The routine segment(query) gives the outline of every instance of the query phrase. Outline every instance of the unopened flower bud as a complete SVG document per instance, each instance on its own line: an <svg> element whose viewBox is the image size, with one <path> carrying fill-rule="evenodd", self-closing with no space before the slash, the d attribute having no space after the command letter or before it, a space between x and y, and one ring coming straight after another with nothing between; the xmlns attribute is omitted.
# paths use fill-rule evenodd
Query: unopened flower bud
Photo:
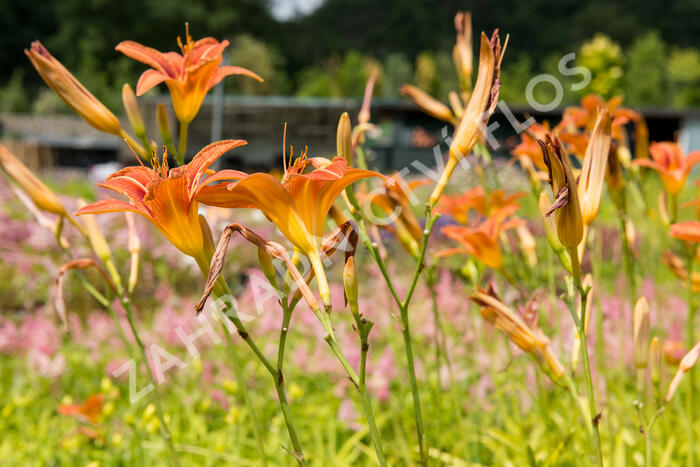
<svg viewBox="0 0 700 467"><path fill-rule="evenodd" d="M0 166L14 183L25 193L38 208L44 211L66 217L68 216L63 205L54 192L52 191L40 180L18 159L6 148L0 144Z"/></svg>
<svg viewBox="0 0 700 467"><path fill-rule="evenodd" d="M400 91L402 95L410 99L425 113L439 120L456 125L456 120L449 107L445 105L417 87L409 84L405 84L401 87Z"/></svg>
<svg viewBox="0 0 700 467"><path fill-rule="evenodd" d="M354 260L354 256L350 256L346 261L343 275L343 279L346 299L350 307L352 313L355 315L359 315L358 296L359 295L358 288L358 282Z"/></svg>
<svg viewBox="0 0 700 467"><path fill-rule="evenodd" d="M538 140L542 150L545 163L548 168L554 196L554 202L545 215L549 217L553 212L556 216L557 234L561 244L570 249L578 247L583 237L583 222L576 181L573 174L569 157L564 151L559 140L556 136L552 138L548 133L544 141Z"/></svg>
<svg viewBox="0 0 700 467"><path fill-rule="evenodd" d="M100 260L104 263L111 259L111 251L104 236L101 231L96 221L95 215L91 214L86 214L81 218L87 230L88 238L93 250ZM88 204L84 200L80 199L78 202L79 209L84 207Z"/></svg>
<svg viewBox="0 0 700 467"><path fill-rule="evenodd" d="M122 102L128 118L134 132L139 139L146 140L146 132L145 127L141 113L139 109L136 97L132 89L128 83L125 83L122 89Z"/></svg>
<svg viewBox="0 0 700 467"><path fill-rule="evenodd" d="M127 222L128 234L128 249L130 253L130 271L128 283L128 290L130 294L134 289L138 280L138 275L141 245L140 240L136 231L134 213L132 212L125 212L125 217Z"/></svg>
<svg viewBox="0 0 700 467"><path fill-rule="evenodd" d="M25 53L48 86L69 106L85 120L88 124L101 131L117 135L122 135L123 131L117 117L85 88L39 41L35 41Z"/></svg>
<svg viewBox="0 0 700 467"><path fill-rule="evenodd" d="M519 239L520 248L527 261L527 262L530 267L534 267L537 265L536 242L532 234L526 225L521 225L516 228L516 232Z"/></svg>
<svg viewBox="0 0 700 467"><path fill-rule="evenodd" d="M175 154L175 150L174 147L168 119L167 112L163 104L158 104L156 114L158 127L163 141L169 152Z"/></svg>
<svg viewBox="0 0 700 467"><path fill-rule="evenodd" d="M654 337L651 341L649 349L649 355L650 375L652 384L656 386L660 385L661 375L661 352L660 343L658 337Z"/></svg>
<svg viewBox="0 0 700 467"><path fill-rule="evenodd" d="M258 261L262 271L265 276L270 283L273 287L277 287L277 277L275 268L272 259L268 253L262 248L258 248Z"/></svg>
<svg viewBox="0 0 700 467"><path fill-rule="evenodd" d="M640 297L635 304L634 309L634 318L633 316L634 325L635 364L638 369L646 368L648 363L650 330L649 308L648 303L645 297Z"/></svg>
<svg viewBox="0 0 700 467"><path fill-rule="evenodd" d="M449 102L453 113L457 119L461 119L464 112L464 108L461 100L458 94L454 91L450 91L448 95Z"/></svg>
<svg viewBox="0 0 700 467"><path fill-rule="evenodd" d="M352 138L352 127L350 118L347 112L344 112L341 116L338 124L337 133L337 156L342 157L347 161L350 167L352 164L352 155L353 151Z"/></svg>
<svg viewBox="0 0 700 467"><path fill-rule="evenodd" d="M590 225L597 215L599 208L609 155L611 140L611 119L607 110L602 110L599 114L588 144L583 162L578 186L581 214L584 225Z"/></svg>
<svg viewBox="0 0 700 467"><path fill-rule="evenodd" d="M683 358L680 363L679 367L673 379L668 388L665 398L666 403L670 401L677 390L685 374L694 367L700 357L700 340Z"/></svg>

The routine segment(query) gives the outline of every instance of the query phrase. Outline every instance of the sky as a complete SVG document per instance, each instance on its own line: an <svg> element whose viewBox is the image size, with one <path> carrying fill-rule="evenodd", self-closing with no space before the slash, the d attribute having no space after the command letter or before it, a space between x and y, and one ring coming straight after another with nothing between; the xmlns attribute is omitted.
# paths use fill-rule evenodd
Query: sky
<svg viewBox="0 0 700 467"><path fill-rule="evenodd" d="M324 0L273 0L272 3L271 11L274 17L279 20L287 20L299 15L308 14L320 5Z"/></svg>

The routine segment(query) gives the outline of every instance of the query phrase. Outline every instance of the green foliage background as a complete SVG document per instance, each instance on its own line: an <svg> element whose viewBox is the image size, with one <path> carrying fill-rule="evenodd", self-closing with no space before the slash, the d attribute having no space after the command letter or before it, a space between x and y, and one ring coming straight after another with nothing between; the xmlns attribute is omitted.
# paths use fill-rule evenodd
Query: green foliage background
<svg viewBox="0 0 700 467"><path fill-rule="evenodd" d="M115 91L125 80L134 83L144 67L114 52L114 45L129 38L165 51L177 49L176 37L184 34L184 23L188 21L194 38L209 35L231 41L230 62L252 68L266 78L264 86L229 80L226 92L252 94L295 94L305 96L360 97L363 83L373 65L379 65L383 71L377 91L380 96L396 97L398 85L409 80L444 100L455 84L450 52L454 41L453 16L457 10L472 10L475 34L499 28L512 36L504 66L504 94L513 103L525 102L523 89L534 74L548 72L561 56L572 52L594 72L592 90L606 96L623 93L627 103L638 106L700 106L700 31L693 23L700 13L700 3L693 0L659 2L652 0L578 1L452 0L437 2L425 0L327 0L312 13L285 21L276 20L271 13L274 1L256 0L182 2L178 0L35 0L5 0L0 24L0 111L54 112L66 108L43 92L43 85L21 51L38 38L101 99L114 110L119 107ZM579 96L571 94L565 103L573 103Z"/></svg>

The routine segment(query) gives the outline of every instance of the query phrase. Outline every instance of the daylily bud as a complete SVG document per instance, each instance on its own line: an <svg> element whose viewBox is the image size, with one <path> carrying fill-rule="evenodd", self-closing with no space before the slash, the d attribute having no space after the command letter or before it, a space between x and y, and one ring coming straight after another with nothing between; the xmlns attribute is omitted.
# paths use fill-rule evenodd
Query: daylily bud
<svg viewBox="0 0 700 467"><path fill-rule="evenodd" d="M133 130L137 137L143 140L146 140L146 132L145 127L140 110L139 109L136 97L132 89L128 83L125 83L122 89L122 99L124 108Z"/></svg>
<svg viewBox="0 0 700 467"><path fill-rule="evenodd" d="M659 192L658 199L658 203L659 215L661 219L663 224L668 225L670 222L670 218L667 206L667 193L663 190Z"/></svg>
<svg viewBox="0 0 700 467"><path fill-rule="evenodd" d="M379 66L372 67L372 69L364 90L363 100L361 108L358 114L358 124L363 125L369 123L371 117L370 112L371 101L375 84L380 72Z"/></svg>
<svg viewBox="0 0 700 467"><path fill-rule="evenodd" d="M121 136L123 131L117 117L98 100L57 60L47 50L39 41L34 41L29 49L24 51L42 78L51 89L63 99L65 103L83 118L88 124L101 131Z"/></svg>
<svg viewBox="0 0 700 467"><path fill-rule="evenodd" d="M549 339L543 334L536 321L527 322L517 313L504 304L490 284L487 290L480 289L469 298L481 307L482 317L500 331L521 349L534 357L542 369L551 377L553 381L557 381L565 375L565 370L551 350Z"/></svg>
<svg viewBox="0 0 700 467"><path fill-rule="evenodd" d="M44 211L67 217L68 216L63 205L56 195L42 182L18 159L6 148L0 144L0 166L15 183L20 187L23 192L27 194L35 205L40 209Z"/></svg>
<svg viewBox="0 0 700 467"><path fill-rule="evenodd" d="M213 234L209 225L209 224L203 214L199 214L199 221L202 233L203 245L203 249L204 253L209 261L213 255L216 248L216 244L214 241Z"/></svg>
<svg viewBox="0 0 700 467"><path fill-rule="evenodd" d="M486 125L497 104L500 87L500 67L507 40L502 49L500 39L497 29L493 34L490 41L482 31L478 72L475 86L463 115L456 130L454 138L450 146L450 152L449 159L443 172L430 197L429 203L432 207L437 203L459 161L468 156L485 130Z"/></svg>
<svg viewBox="0 0 700 467"><path fill-rule="evenodd" d="M640 297L635 304L634 309L634 334L635 356L635 363L636 367L641 369L646 367L648 363L649 349L650 327L649 308L648 303L645 297Z"/></svg>
<svg viewBox="0 0 700 467"><path fill-rule="evenodd" d="M547 240L554 252L556 253L565 269L570 272L572 268L571 261L566 249L559 240L556 229L556 219L552 216L547 216L547 212L548 212L552 203L548 194L544 191L540 193L538 205L539 211L542 219Z"/></svg>
<svg viewBox="0 0 700 467"><path fill-rule="evenodd" d="M583 238L583 223L576 182L573 175L569 158L564 152L558 137L551 138L547 133L545 141L538 140L542 149L544 161L548 168L553 192L555 196L554 202L546 215L554 213L556 217L557 233L559 240L564 246L570 249L577 247Z"/></svg>
<svg viewBox="0 0 700 467"><path fill-rule="evenodd" d="M626 219L625 224L625 230L628 247L631 251L634 251L636 244L636 231L634 223L631 219Z"/></svg>
<svg viewBox="0 0 700 467"><path fill-rule="evenodd" d="M156 113L158 126L163 142L171 154L176 154L170 129L169 122L166 110L164 104L158 104Z"/></svg>
<svg viewBox="0 0 700 467"><path fill-rule="evenodd" d="M358 301L359 292L358 291L358 280L353 256L350 256L346 261L344 270L343 279L345 291L345 296L352 312L355 316L359 314Z"/></svg>
<svg viewBox="0 0 700 467"><path fill-rule="evenodd" d="M635 125L635 159L649 159L649 135L648 128L645 121L644 117L640 115Z"/></svg>
<svg viewBox="0 0 700 467"><path fill-rule="evenodd" d="M538 203L538 207L543 221L545 233L548 241L553 250L558 251L562 250L565 248L559 240L556 230L556 221L554 217L547 215L552 203L548 194L543 191L540 195Z"/></svg>
<svg viewBox="0 0 700 467"><path fill-rule="evenodd" d="M669 386L664 401L669 402L678 388L685 374L694 367L700 357L700 340L683 358L680 363L679 367L672 381Z"/></svg>
<svg viewBox="0 0 700 467"><path fill-rule="evenodd" d="M122 280L120 275L112 258L110 249L105 238L102 233L96 221L94 214L85 214L83 217L83 222L86 227L88 238L92 248L95 253L105 266L110 276L116 287L117 292L121 294L123 290ZM81 198L78 202L79 208L83 208L88 205Z"/></svg>
<svg viewBox="0 0 700 467"><path fill-rule="evenodd" d="M464 112L464 108L461 100L458 94L454 91L450 91L448 95L449 102L453 113L458 120L462 118Z"/></svg>
<svg viewBox="0 0 700 467"><path fill-rule="evenodd" d="M599 114L588 144L584 158L578 188L582 218L584 225L590 225L598 213L609 155L611 139L611 120L607 109L602 109Z"/></svg>
<svg viewBox="0 0 700 467"><path fill-rule="evenodd" d="M405 83L401 88L400 91L402 95L409 98L425 113L439 120L456 125L456 120L449 107L438 101L420 89L414 86Z"/></svg>
<svg viewBox="0 0 700 467"><path fill-rule="evenodd" d="M126 219L128 231L128 249L130 253L130 271L128 283L128 290L130 294L134 289L138 280L139 263L140 257L141 245L140 240L136 231L135 221L133 212L127 212L124 213Z"/></svg>
<svg viewBox="0 0 700 467"><path fill-rule="evenodd" d="M101 231L96 221L94 214L85 214L82 219L86 229L88 238L92 248L95 253L105 266L110 276L116 287L117 292L121 294L123 290L121 277L112 259L111 252L106 240ZM87 205L84 200L79 199L78 203L80 210Z"/></svg>
<svg viewBox="0 0 700 467"><path fill-rule="evenodd" d="M347 160L349 166L352 165L353 158L352 129L350 118L347 112L344 112L341 116L338 124L337 133L337 156L342 157Z"/></svg>
<svg viewBox="0 0 700 467"><path fill-rule="evenodd" d="M277 287L277 277L276 273L272 259L268 253L262 248L258 248L258 261L261 268L265 276L270 283L273 287Z"/></svg>
<svg viewBox="0 0 700 467"><path fill-rule="evenodd" d="M654 386L658 386L660 382L661 378L661 354L660 343L658 337L654 337L651 342L649 349L649 357L650 373L651 381Z"/></svg>
<svg viewBox="0 0 700 467"><path fill-rule="evenodd" d="M530 230L525 225L521 225L515 228L519 239L520 248L524 255L529 266L534 268L537 264L536 246L536 242Z"/></svg>
<svg viewBox="0 0 700 467"><path fill-rule="evenodd" d="M472 31L471 14L468 10L463 12L459 12L455 15L456 43L453 50L453 59L457 72L462 90L466 93L471 92L471 79L473 71Z"/></svg>
<svg viewBox="0 0 700 467"><path fill-rule="evenodd" d="M623 183L622 167L618 155L617 151L614 145L611 145L608 155L606 174L606 179L609 190L614 193L618 193L622 189Z"/></svg>
<svg viewBox="0 0 700 467"><path fill-rule="evenodd" d="M100 260L104 263L111 259L111 251L104 236L103 235L96 221L96 216L92 214L83 215L83 222L87 230L89 240L93 250ZM87 207L87 203L81 199L77 201L79 208Z"/></svg>

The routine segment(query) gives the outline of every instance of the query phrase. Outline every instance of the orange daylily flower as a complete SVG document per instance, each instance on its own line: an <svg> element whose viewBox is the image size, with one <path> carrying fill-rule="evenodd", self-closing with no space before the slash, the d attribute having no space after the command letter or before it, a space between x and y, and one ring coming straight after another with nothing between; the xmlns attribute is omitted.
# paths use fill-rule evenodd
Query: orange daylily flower
<svg viewBox="0 0 700 467"><path fill-rule="evenodd" d="M281 182L268 173L257 173L249 175L234 183L205 187L196 196L196 200L208 205L229 208L254 208L263 212L266 216L294 246L309 258L319 283L319 289L325 305L330 306L330 295L320 255L320 246L327 216L333 203L346 187L358 180L369 177L385 177L376 172L348 167L345 158L335 157L332 161L322 158L307 158L305 153L286 170ZM308 173L303 173L308 166L312 166L316 169Z"/></svg>
<svg viewBox="0 0 700 467"><path fill-rule="evenodd" d="M529 126L521 135L521 142L513 149L512 154L521 161L526 158L530 160L538 170L546 172L547 169L543 159L540 145L537 143L537 139L543 140L550 129L549 125L546 121L544 124L535 123Z"/></svg>
<svg viewBox="0 0 700 467"><path fill-rule="evenodd" d="M564 109L563 119L556 128L565 129L572 125L578 128L584 128L590 131L594 129L599 111L603 109L607 110L611 118L612 132L615 139L621 140L624 125L632 121L636 123L643 122L643 118L640 113L624 107L619 106L623 100L623 96L617 96L612 98L606 102L598 95L590 94L582 98L581 103L581 107L568 107Z"/></svg>
<svg viewBox="0 0 700 467"><path fill-rule="evenodd" d="M208 91L225 77L231 75L242 74L263 82L262 78L253 72L242 67L230 66L220 66L222 59L222 52L230 43L226 40L220 42L213 38L209 37L194 41L187 30L185 45L177 38L182 53L172 52L163 53L159 51L132 41L123 41L114 48L133 59L153 67L140 76L137 86L137 95L141 95L157 85L164 82L168 86L176 115L183 124L191 122L198 112L204 98Z"/></svg>
<svg viewBox="0 0 700 467"><path fill-rule="evenodd" d="M506 216L510 215L506 209L493 215L475 228L465 226L453 225L444 226L441 230L443 234L459 243L460 247L439 252L436 256L441 257L457 254L470 254L490 268L499 269L503 266L503 257L499 243L499 236L501 232L526 224L523 219L512 219L505 221Z"/></svg>
<svg viewBox="0 0 700 467"><path fill-rule="evenodd" d="M519 192L508 194L503 189L493 190L487 193L482 186L477 186L458 196L443 196L435 211L439 213L451 215L456 221L462 224L467 224L469 221L468 215L471 210L475 211L483 217L489 217L498 212L505 213L506 217L513 214L520 208L520 204L516 201L527 194L523 192Z"/></svg>
<svg viewBox="0 0 700 467"><path fill-rule="evenodd" d="M700 242L700 221L688 221L671 224L669 233L671 237L690 242Z"/></svg>
<svg viewBox="0 0 700 467"><path fill-rule="evenodd" d="M649 149L653 160L645 159L637 159L632 162L637 165L648 167L657 171L659 174L667 192L672 195L677 195L683 189L686 180L690 172L694 165L700 162L700 151L694 151L685 156L678 144L669 142L660 142L651 144Z"/></svg>
<svg viewBox="0 0 700 467"><path fill-rule="evenodd" d="M58 408L58 413L62 415L72 416L80 421L96 424L99 420L104 402L104 396L98 393L90 396L81 404L61 404Z"/></svg>
<svg viewBox="0 0 700 467"><path fill-rule="evenodd" d="M233 148L246 144L244 140L223 140L204 147L188 164L169 170L166 151L161 164L154 155L151 168L141 165L124 168L110 175L101 186L128 197L128 202L114 199L101 200L79 209L76 215L116 212L135 212L145 217L175 246L185 254L193 257L204 270L208 270L209 262L205 249L210 232L205 220L199 216L196 195L214 181L241 179L247 177L245 173L233 170L222 170L203 178L205 174L209 174L208 167L225 153Z"/></svg>
<svg viewBox="0 0 700 467"><path fill-rule="evenodd" d="M591 94L584 97L581 101L581 107L570 107L566 108L562 119L555 129L559 137L576 156L584 157L589 141L590 135L596 124L597 116L601 111L607 111L611 120L611 135L614 140L613 145L616 154L610 154L611 160L614 156L626 165L630 158L627 135L625 127L628 123L633 122L635 126L635 135L634 139L635 155L636 159L644 159L649 157L649 137L645 119L641 113L620 106L623 99L620 95L605 102L600 96ZM576 132L580 128L582 132Z"/></svg>

